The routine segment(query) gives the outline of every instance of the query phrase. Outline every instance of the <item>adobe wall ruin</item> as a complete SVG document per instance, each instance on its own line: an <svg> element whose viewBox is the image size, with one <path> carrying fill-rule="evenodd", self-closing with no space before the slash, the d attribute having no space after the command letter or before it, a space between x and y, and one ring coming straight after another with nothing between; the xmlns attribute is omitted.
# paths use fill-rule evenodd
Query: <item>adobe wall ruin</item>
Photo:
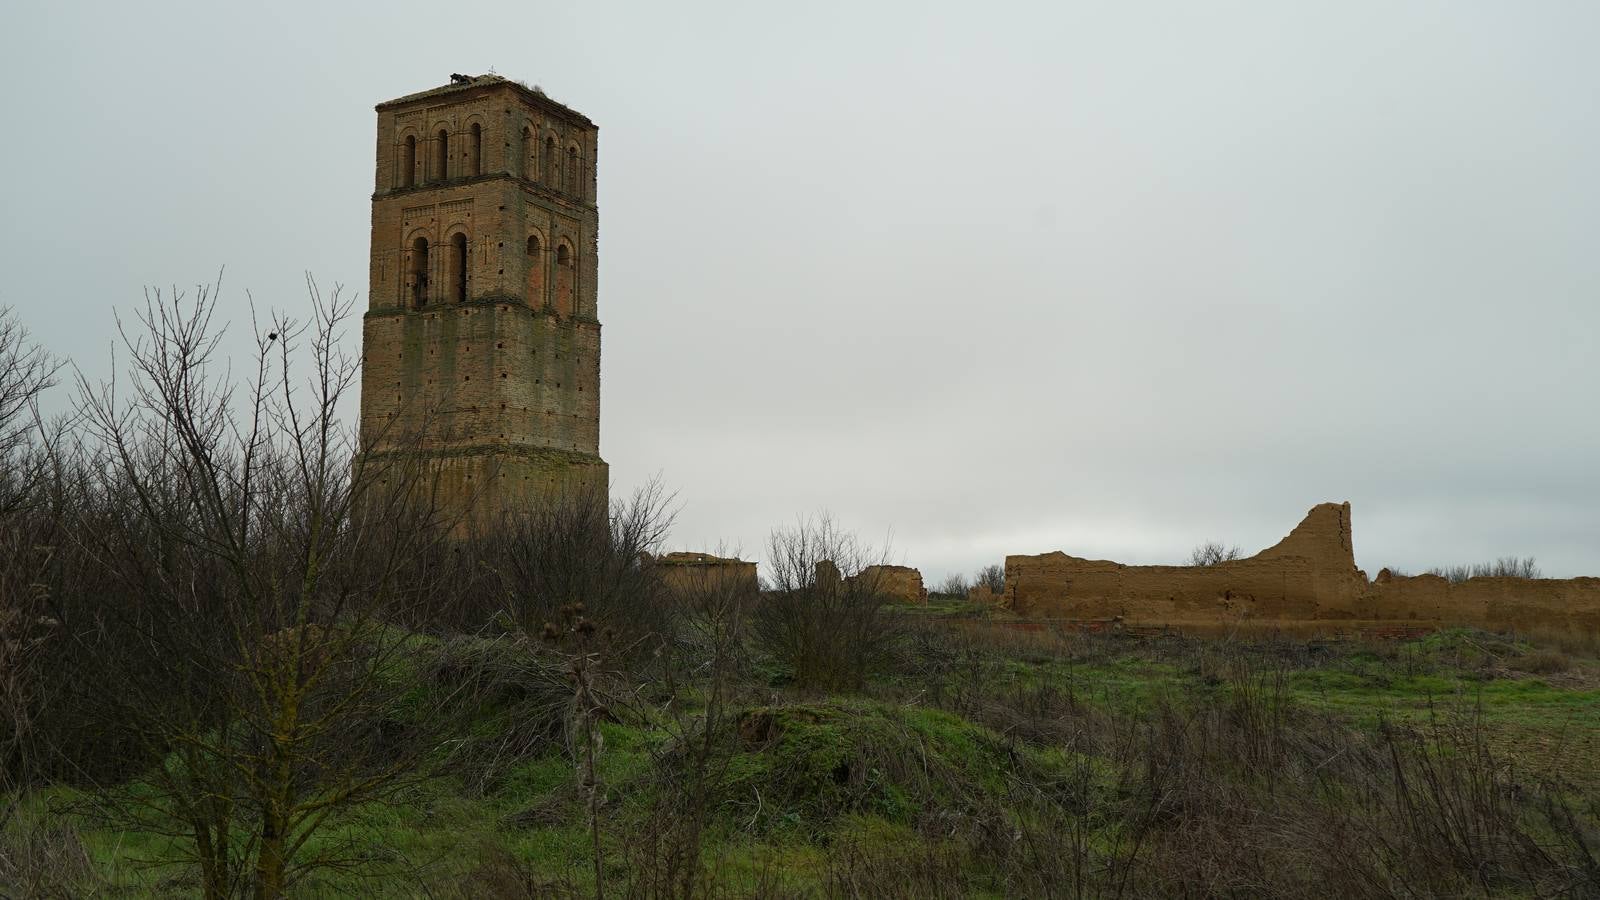
<svg viewBox="0 0 1600 900"><path fill-rule="evenodd" d="M1207 566L1130 566L1108 561L1077 558L1061 552L1007 556L1005 605L1024 617L1091 620L1119 618L1133 624L1215 625L1235 622L1460 625L1502 629L1540 627L1600 629L1600 578L1552 579L1475 578L1456 584L1438 576L1386 577L1371 582L1354 562L1350 504L1323 503L1312 508L1302 522L1281 542L1251 557Z"/></svg>
<svg viewBox="0 0 1600 900"><path fill-rule="evenodd" d="M967 602L977 604L1006 607L1008 594L995 592L988 584L978 584L969 588L966 596Z"/></svg>
<svg viewBox="0 0 1600 900"><path fill-rule="evenodd" d="M923 604L927 603L927 593L920 571L911 567L895 565L874 565L865 567L854 579L862 579L893 600L904 603Z"/></svg>
<svg viewBox="0 0 1600 900"><path fill-rule="evenodd" d="M880 594L893 601L916 604L927 603L927 594L920 571L911 567L892 565L868 565L854 575L843 575L838 566L831 560L820 560L814 564L814 586L825 589L844 585L852 589L867 589Z"/></svg>
<svg viewBox="0 0 1600 900"><path fill-rule="evenodd" d="M1496 630L1547 628L1562 630L1600 631L1600 578L1584 577L1569 579L1528 579L1501 577L1479 577L1455 583L1436 575L1384 578L1384 573L1372 584L1359 613L1375 618L1471 625Z"/></svg>
<svg viewBox="0 0 1600 900"><path fill-rule="evenodd" d="M704 590L730 589L754 593L758 590L757 566L755 562L694 552L672 552L656 557L653 562L663 582L670 591L681 594Z"/></svg>

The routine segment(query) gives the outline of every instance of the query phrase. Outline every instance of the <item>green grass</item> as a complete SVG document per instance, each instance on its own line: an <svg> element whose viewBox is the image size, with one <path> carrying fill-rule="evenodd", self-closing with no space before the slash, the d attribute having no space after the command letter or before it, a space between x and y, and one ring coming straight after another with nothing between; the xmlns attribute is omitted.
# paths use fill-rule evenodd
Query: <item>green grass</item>
<svg viewBox="0 0 1600 900"><path fill-rule="evenodd" d="M1600 779L1580 747L1566 744L1600 735L1600 694L1591 661L1555 679L1514 672L1505 663L1538 650L1526 642L1459 630L1397 645L1259 643L1073 636L998 646L960 642L939 667L912 667L885 675L862 697L802 697L757 684L766 701L740 705L723 740L726 764L701 850L701 863L734 896L771 889L814 895L836 889L841 859L861 857L890 872L938 857L960 865L954 888L971 896L1004 895L1002 869L968 832L928 824L953 811L965 816L998 815L999 834L1060 827L1016 799L1029 791L1058 792L1082 777L1094 810L1128 803L1120 764L1052 738L1013 732L1008 714L1147 720L1159 710L1232 704L1247 683L1274 695L1265 701L1337 719L1356 731L1373 732L1381 721L1419 727L1462 712L1480 717L1494 744L1514 758L1560 766L1594 790ZM369 803L339 815L307 845L309 855L356 851L360 866L322 871L300 885L303 896L474 896L504 890L507 877L546 892L592 891L592 839L576 766L562 742L552 739L527 758L510 761L488 778L465 778L449 766L387 801ZM599 774L606 798L600 815L606 879L625 882L641 828L667 802L663 766L681 766L659 709L643 706L623 720L603 722ZM198 884L181 839L104 829L69 808L81 796L60 787L31 797L12 828L35 827L59 814L75 825L106 896L191 896ZM505 726L516 708L501 705L464 729L481 737ZM1116 856L1116 824L1096 819L1095 852ZM1250 767L1225 765L1226 775L1252 794ZM699 709L704 696L691 685L683 709ZM395 668L420 680L425 666Z"/></svg>
<svg viewBox="0 0 1600 900"><path fill-rule="evenodd" d="M1002 611L998 610L991 604L969 601L964 598L935 597L931 596L926 604L897 604L887 607L891 612L913 618L921 618L925 617L942 618L987 619Z"/></svg>

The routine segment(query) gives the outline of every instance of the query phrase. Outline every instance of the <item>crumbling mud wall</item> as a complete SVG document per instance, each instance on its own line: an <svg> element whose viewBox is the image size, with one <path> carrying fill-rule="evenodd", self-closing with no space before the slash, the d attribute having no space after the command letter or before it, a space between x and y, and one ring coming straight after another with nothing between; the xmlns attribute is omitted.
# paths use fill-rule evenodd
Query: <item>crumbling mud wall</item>
<svg viewBox="0 0 1600 900"><path fill-rule="evenodd" d="M755 562L694 552L672 552L655 558L653 562L664 584L673 592L683 596L697 591L728 589L754 593L758 590L757 566Z"/></svg>
<svg viewBox="0 0 1600 900"><path fill-rule="evenodd" d="M988 584L979 584L969 588L966 598L969 603L978 603L993 606L1008 606L1007 593L996 593Z"/></svg>
<svg viewBox="0 0 1600 900"><path fill-rule="evenodd" d="M814 564L814 586L823 589L834 589L843 586L852 590L870 591L884 595L889 601L917 604L926 604L927 596L920 571L911 567L892 565L872 565L864 567L856 575L844 575L832 560L820 560Z"/></svg>
<svg viewBox="0 0 1600 900"><path fill-rule="evenodd" d="M1455 584L1433 575L1370 581L1354 564L1350 504L1325 503L1312 508L1302 522L1281 542L1251 557L1204 566L1129 566L1109 561L1080 559L1063 553L1007 557L1005 604L1021 616L1083 620L1120 618L1127 622L1178 625L1213 625L1240 622L1366 624L1390 622L1506 628L1557 627L1600 628L1600 578L1542 579L1478 578Z"/></svg>
<svg viewBox="0 0 1600 900"><path fill-rule="evenodd" d="M1352 617L1367 580L1354 564L1349 505L1326 503L1312 508L1304 520L1281 542L1251 557L1202 567L1168 566L1129 566L1109 561L1082 559L1058 552L1034 556L1008 556L1006 560L1006 599L1013 610L1022 615L1073 618L1113 618L1180 623L1246 618L1291 619Z"/></svg>
<svg viewBox="0 0 1600 900"><path fill-rule="evenodd" d="M1369 588L1361 613L1376 618L1435 623L1470 625L1496 630L1542 629L1600 631L1600 578L1588 577L1569 579L1529 579L1502 577L1479 577L1454 583L1435 575L1392 577L1385 570Z"/></svg>
<svg viewBox="0 0 1600 900"><path fill-rule="evenodd" d="M912 567L893 565L873 565L865 568L853 579L860 579L895 601L914 604L926 604L927 594L920 571Z"/></svg>

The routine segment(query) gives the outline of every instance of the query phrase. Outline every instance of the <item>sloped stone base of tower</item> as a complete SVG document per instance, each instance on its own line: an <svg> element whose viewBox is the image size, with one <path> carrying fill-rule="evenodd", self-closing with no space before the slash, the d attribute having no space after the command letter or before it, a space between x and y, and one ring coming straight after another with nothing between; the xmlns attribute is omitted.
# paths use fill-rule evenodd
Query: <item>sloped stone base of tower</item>
<svg viewBox="0 0 1600 900"><path fill-rule="evenodd" d="M571 451L544 448L478 448L440 451L413 451L404 455L372 454L360 462L374 469L376 490L408 484L411 503L431 506L435 521L448 525L453 536L462 537L491 531L509 518L536 506L580 497L604 504L609 496L609 465L598 456Z"/></svg>

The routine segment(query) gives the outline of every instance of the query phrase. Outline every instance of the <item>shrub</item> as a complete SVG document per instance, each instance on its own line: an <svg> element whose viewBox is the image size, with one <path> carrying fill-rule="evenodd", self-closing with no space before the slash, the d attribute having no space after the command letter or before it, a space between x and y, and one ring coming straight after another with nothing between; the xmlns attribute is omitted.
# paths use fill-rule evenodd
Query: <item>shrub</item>
<svg viewBox="0 0 1600 900"><path fill-rule="evenodd" d="M434 634L468 633L521 634L539 637L545 624L559 619L562 607L580 603L597 626L611 629L618 637L612 662L628 667L649 660L671 625L669 597L648 559L656 553L673 520L672 497L652 480L628 496L611 502L601 487L586 487L558 493L508 513L468 539L441 545L411 560L411 580L440 586L413 609L405 625Z"/></svg>
<svg viewBox="0 0 1600 900"><path fill-rule="evenodd" d="M1454 583L1463 582L1471 578L1482 577L1501 577L1531 579L1542 578L1542 572L1533 556L1520 558L1508 556L1485 563L1430 568L1426 574L1441 576Z"/></svg>
<svg viewBox="0 0 1600 900"><path fill-rule="evenodd" d="M1565 653L1554 649L1536 649L1516 659L1509 664L1511 668L1533 674L1545 675L1565 672L1572 668L1572 661Z"/></svg>
<svg viewBox="0 0 1600 900"><path fill-rule="evenodd" d="M960 573L951 573L945 577L931 593L951 597L965 598L971 586L966 577Z"/></svg>
<svg viewBox="0 0 1600 900"><path fill-rule="evenodd" d="M791 530L773 532L769 544L772 589L764 594L754 610L753 630L758 646L780 665L799 688L823 691L854 691L862 688L869 674L880 669L894 654L899 621L885 609L888 599L878 579L866 573L870 552L852 536L840 531L829 517L824 516L814 521L803 521Z"/></svg>
<svg viewBox="0 0 1600 900"><path fill-rule="evenodd" d="M1211 566L1222 562L1236 560L1242 556L1239 546L1228 547L1218 542L1206 542L1194 548L1189 558L1188 565L1193 566Z"/></svg>
<svg viewBox="0 0 1600 900"><path fill-rule="evenodd" d="M1520 631L1520 635L1536 645L1547 646L1569 655L1593 659L1600 658L1600 629L1574 623L1563 626L1538 626Z"/></svg>
<svg viewBox="0 0 1600 900"><path fill-rule="evenodd" d="M996 595L1005 594L1005 569L1003 564L990 564L979 570L974 580L975 586L987 588L990 592Z"/></svg>

